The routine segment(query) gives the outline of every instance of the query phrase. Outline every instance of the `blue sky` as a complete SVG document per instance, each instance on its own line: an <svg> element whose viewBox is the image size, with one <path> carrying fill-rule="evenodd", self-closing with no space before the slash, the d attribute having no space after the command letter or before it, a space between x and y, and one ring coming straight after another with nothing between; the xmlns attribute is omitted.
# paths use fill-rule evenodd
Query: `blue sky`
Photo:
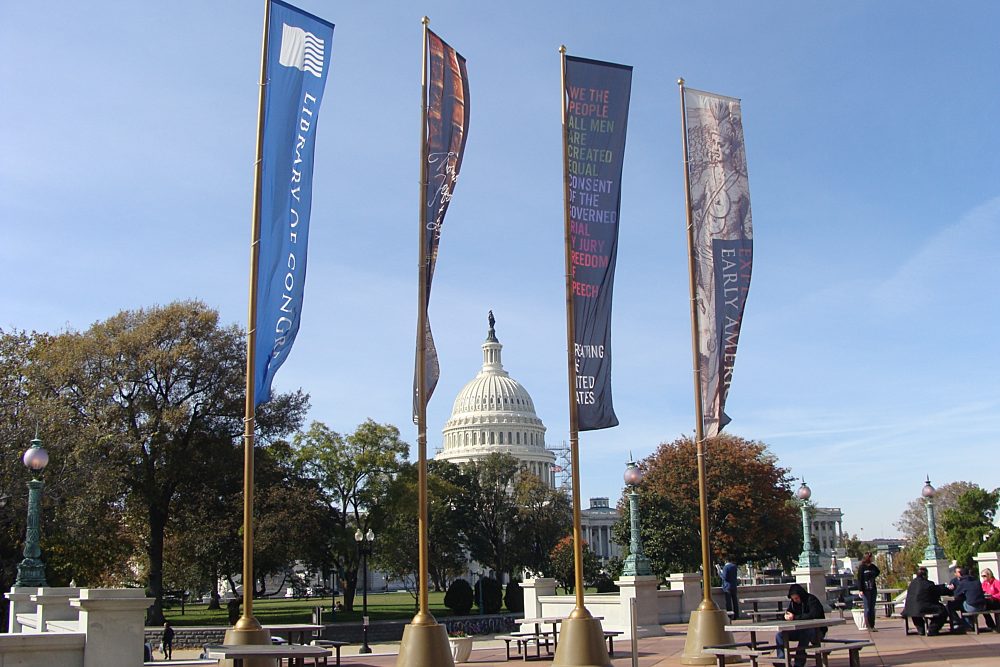
<svg viewBox="0 0 1000 667"><path fill-rule="evenodd" d="M494 310L506 368L531 392L551 446L568 439L563 266L558 46L576 55L634 65L613 320L613 388L620 427L581 435L582 495L618 497L629 451L639 458L694 426L677 76L690 86L742 98L755 234L754 272L728 406L732 433L765 441L795 476L805 476L819 505L843 508L845 530L868 538L896 533L893 525L928 473L935 485L962 479L995 489L1000 425L1000 352L995 267L1000 230L998 47L999 6L990 2L559 2L301 2L300 6L336 24L330 77L319 122L309 266L302 328L291 357L275 378L278 391L301 387L312 395L312 416L345 433L368 417L397 424L415 446L410 406L415 324L421 16L468 59L472 121L462 174L444 228L430 308L443 374L428 410L429 442L437 445L454 396L479 368L488 310ZM86 327L121 310L198 297L220 310L225 321L244 324L262 1L202 2L6 3L0 13L0 327L47 331Z"/></svg>

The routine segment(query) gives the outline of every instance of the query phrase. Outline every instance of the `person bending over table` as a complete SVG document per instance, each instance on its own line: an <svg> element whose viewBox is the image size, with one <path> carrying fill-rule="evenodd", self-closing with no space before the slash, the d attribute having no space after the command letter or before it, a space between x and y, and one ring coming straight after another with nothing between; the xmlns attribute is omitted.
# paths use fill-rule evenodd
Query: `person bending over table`
<svg viewBox="0 0 1000 667"><path fill-rule="evenodd" d="M949 593L947 587L936 584L928 580L928 571L926 567L919 567L915 577L910 583L907 589L907 594L903 614L911 620L920 635L934 636L938 635L947 617L947 612L940 600L941 595ZM934 614L932 618L928 619L925 627L924 614Z"/></svg>
<svg viewBox="0 0 1000 667"><path fill-rule="evenodd" d="M951 626L951 631L960 633L972 628L971 623L960 616L959 609L970 612L977 611L984 611L986 607L986 600L983 587L977 579L973 577L962 567L955 567L956 576L948 586L952 593L953 600L947 603L947 609Z"/></svg>
<svg viewBox="0 0 1000 667"><path fill-rule="evenodd" d="M791 585L787 596L790 600L784 615L785 620L808 620L825 618L823 606L819 599L805 590L801 585L796 583ZM789 643L789 650L792 641L798 640L794 663L796 667L805 667L807 660L805 649L811 643L818 643L826 635L827 627L797 630L787 633L778 632L775 641L777 648L776 655L779 660L784 658L786 636Z"/></svg>

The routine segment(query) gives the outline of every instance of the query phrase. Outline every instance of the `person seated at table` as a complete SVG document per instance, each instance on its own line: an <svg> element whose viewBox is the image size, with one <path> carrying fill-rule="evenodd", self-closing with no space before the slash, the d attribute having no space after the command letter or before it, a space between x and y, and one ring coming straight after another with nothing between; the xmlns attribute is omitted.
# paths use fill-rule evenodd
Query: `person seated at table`
<svg viewBox="0 0 1000 667"><path fill-rule="evenodd" d="M787 596L790 600L783 618L788 621L799 620L824 619L825 615L822 603L817 597L807 592L801 585L796 583L791 585ZM777 659L784 659L785 643L786 636L790 646L792 641L799 640L794 661L795 667L805 667L807 660L805 649L812 643L819 643L827 631L827 627L802 629L786 633L778 632L775 638Z"/></svg>
<svg viewBox="0 0 1000 667"><path fill-rule="evenodd" d="M956 578L949 585L953 599L946 605L952 632L960 633L973 629L969 620L961 617L958 611L962 610L970 612L977 611L984 611L986 607L986 601L984 591L979 581L968 573L965 567L955 567Z"/></svg>
<svg viewBox="0 0 1000 667"><path fill-rule="evenodd" d="M908 617L912 622L920 635L934 636L938 635L948 615L940 600L941 594L948 594L948 589L928 580L928 571L926 567L919 567L914 578L908 586L906 598L902 615ZM928 619L925 628L925 614L933 614L932 618Z"/></svg>
<svg viewBox="0 0 1000 667"><path fill-rule="evenodd" d="M986 609L992 611L1000 611L1000 579L996 579L991 569L986 568L981 572L982 586L986 599ZM985 616L984 619L989 628L996 631L1000 623L1000 613Z"/></svg>

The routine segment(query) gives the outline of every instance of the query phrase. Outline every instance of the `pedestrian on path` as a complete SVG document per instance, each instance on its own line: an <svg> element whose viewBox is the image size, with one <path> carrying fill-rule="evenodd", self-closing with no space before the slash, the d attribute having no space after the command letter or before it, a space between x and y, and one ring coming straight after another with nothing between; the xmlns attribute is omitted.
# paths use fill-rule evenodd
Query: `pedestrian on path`
<svg viewBox="0 0 1000 667"><path fill-rule="evenodd" d="M876 580L880 574L880 570L873 562L872 552L865 552L858 571L859 588L863 598L864 610L867 627L872 632L876 631L875 626L877 593Z"/></svg>

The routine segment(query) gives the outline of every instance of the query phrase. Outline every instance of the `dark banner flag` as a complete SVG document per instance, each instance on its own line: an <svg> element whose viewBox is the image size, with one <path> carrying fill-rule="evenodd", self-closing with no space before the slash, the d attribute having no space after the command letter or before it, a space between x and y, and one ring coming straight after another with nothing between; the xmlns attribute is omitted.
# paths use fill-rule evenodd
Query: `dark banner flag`
<svg viewBox="0 0 1000 667"><path fill-rule="evenodd" d="M578 411L578 427L580 431L601 429L619 425L612 404L611 379L611 320L613 285L616 261L622 176L632 72L631 66L565 56L566 174L569 218L568 245L574 328L575 372L575 394Z"/></svg>
<svg viewBox="0 0 1000 667"><path fill-rule="evenodd" d="M272 378L287 357L299 329L306 272L306 259L312 192L313 163L318 117L329 66L334 25L282 2L271 0L266 61L267 81L263 121L262 172L260 199L260 240L258 259L255 365L254 372L255 406L270 400Z"/></svg>
<svg viewBox="0 0 1000 667"><path fill-rule="evenodd" d="M694 263L695 297L697 309L699 361L704 437L715 437L730 420L723 410L731 382L737 347L751 275L753 253L751 211L740 100L683 87L686 128L687 158L693 241L692 259Z"/></svg>
<svg viewBox="0 0 1000 667"><path fill-rule="evenodd" d="M469 127L469 86L465 59L432 31L427 30L428 82L427 91L423 154L426 158L426 181L420 222L424 227L424 253L427 258L424 293L422 302L425 309L424 332L418 332L417 343L419 349L422 334L425 353L425 388L424 405L430 399L440 376L439 364L429 319L426 315L443 222L459 176ZM415 372L413 413L415 422L420 398Z"/></svg>

